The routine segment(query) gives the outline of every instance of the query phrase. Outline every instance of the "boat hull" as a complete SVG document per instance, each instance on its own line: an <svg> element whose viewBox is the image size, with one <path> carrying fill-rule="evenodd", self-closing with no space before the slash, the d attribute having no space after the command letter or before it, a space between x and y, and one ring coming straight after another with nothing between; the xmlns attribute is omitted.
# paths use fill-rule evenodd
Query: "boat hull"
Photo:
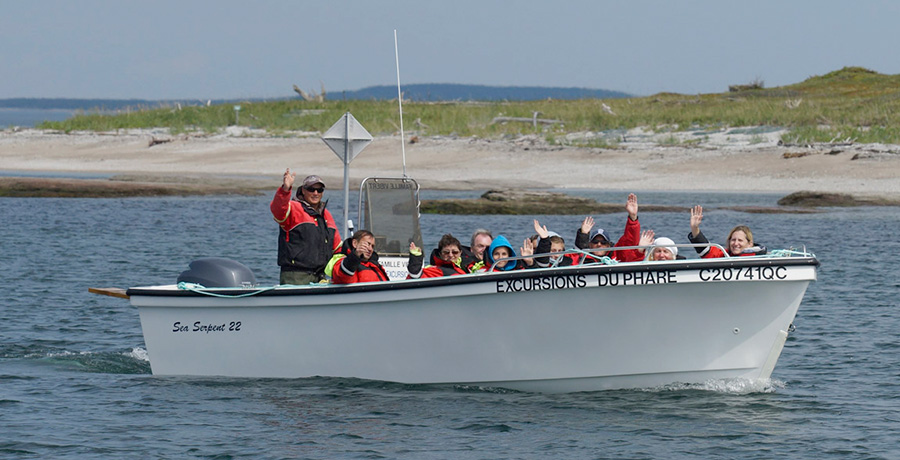
<svg viewBox="0 0 900 460"><path fill-rule="evenodd" d="M815 279L818 262L813 258L699 261L607 266L589 266L347 286L277 288L269 290L211 290L217 297L167 286L129 289L132 303L138 307L153 374L293 378L317 376L350 377L408 383L492 386L528 391L563 392L646 387L678 382L691 383L730 378L763 379L770 376L809 282Z"/></svg>

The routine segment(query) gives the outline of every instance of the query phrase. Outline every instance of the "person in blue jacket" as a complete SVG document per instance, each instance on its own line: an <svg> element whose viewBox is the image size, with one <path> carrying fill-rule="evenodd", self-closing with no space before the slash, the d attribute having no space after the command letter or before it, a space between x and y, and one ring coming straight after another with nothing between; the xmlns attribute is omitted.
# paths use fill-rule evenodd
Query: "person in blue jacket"
<svg viewBox="0 0 900 460"><path fill-rule="evenodd" d="M517 257L517 253L509 242L507 238L502 235L498 235L494 239L489 247L484 253L484 269L494 271L505 271L522 269L529 265L534 263L532 259L520 260L499 260L511 257ZM527 244L520 249L522 256L528 256L533 254L533 250L529 249Z"/></svg>

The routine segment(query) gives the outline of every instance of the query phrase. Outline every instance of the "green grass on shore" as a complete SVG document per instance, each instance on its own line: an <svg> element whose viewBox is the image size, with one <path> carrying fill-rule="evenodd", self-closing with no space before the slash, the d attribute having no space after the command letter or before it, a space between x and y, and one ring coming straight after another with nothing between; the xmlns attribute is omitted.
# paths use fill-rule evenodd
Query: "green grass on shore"
<svg viewBox="0 0 900 460"><path fill-rule="evenodd" d="M643 127L658 131L747 126L776 126L790 129L783 140L788 143L831 142L842 141L900 143L900 75L884 75L859 67L846 68L784 87L748 89L736 92L690 95L663 93L640 98L525 101L509 102L448 102L442 103L404 102L404 129L422 135L449 135L491 138L536 133L557 144L568 132L599 132ZM299 131L324 132L348 110L374 135L399 133L397 101L327 101L319 103L299 100L241 103L239 125L266 130L273 137ZM61 122L43 122L38 128L66 131L114 131L119 129L169 127L173 133L192 132L213 133L235 123L233 104L125 111L115 115L83 114ZM535 111L541 119L561 120L560 124L534 126L524 122L494 123L495 117L533 118ZM613 147L601 141L596 147ZM603 109L605 104L615 115Z"/></svg>

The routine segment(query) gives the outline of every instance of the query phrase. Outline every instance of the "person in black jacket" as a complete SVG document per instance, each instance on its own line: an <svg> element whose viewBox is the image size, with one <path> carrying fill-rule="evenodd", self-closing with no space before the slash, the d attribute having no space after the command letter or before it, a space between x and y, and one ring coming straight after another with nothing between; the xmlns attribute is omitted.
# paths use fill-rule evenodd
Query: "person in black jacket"
<svg viewBox="0 0 900 460"><path fill-rule="evenodd" d="M322 199L325 189L325 184L319 176L311 175L305 178L298 189L295 198L291 199L291 190L295 180L295 174L288 169L284 173L282 186L278 188L270 205L270 209L275 220L279 224L278 263L281 269L280 284L290 284L299 285L319 282L325 279L324 270L335 251L341 247L341 238L334 220Z"/></svg>

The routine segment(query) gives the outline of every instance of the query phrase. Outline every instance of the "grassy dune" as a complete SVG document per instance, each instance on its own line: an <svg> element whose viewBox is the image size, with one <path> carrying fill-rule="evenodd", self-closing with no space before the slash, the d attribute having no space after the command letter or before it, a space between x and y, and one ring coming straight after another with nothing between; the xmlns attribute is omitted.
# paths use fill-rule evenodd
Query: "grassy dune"
<svg viewBox="0 0 900 460"><path fill-rule="evenodd" d="M883 75L860 67L848 67L825 75L812 77L800 83L774 88L757 87L734 92L690 95L663 93L640 98L490 102L404 103L404 127L407 132L422 135L451 135L489 138L536 133L555 143L567 133L590 131L596 132L645 127L659 132L718 127L754 126L776 126L790 129L783 140L787 143L827 142L900 143L900 75ZM327 101L320 103L292 100L268 102L242 103L238 125L266 129L270 135L293 135L297 131L324 131L348 110L374 135L399 132L397 101ZM209 106L179 107L122 112L116 115L84 114L62 122L45 122L38 128L68 131L82 130L105 131L132 128L168 127L174 132L197 132L212 133L235 123L233 104ZM539 118L558 120L562 123L533 126L530 122L492 122L497 117L518 117L531 119L536 111Z"/></svg>

